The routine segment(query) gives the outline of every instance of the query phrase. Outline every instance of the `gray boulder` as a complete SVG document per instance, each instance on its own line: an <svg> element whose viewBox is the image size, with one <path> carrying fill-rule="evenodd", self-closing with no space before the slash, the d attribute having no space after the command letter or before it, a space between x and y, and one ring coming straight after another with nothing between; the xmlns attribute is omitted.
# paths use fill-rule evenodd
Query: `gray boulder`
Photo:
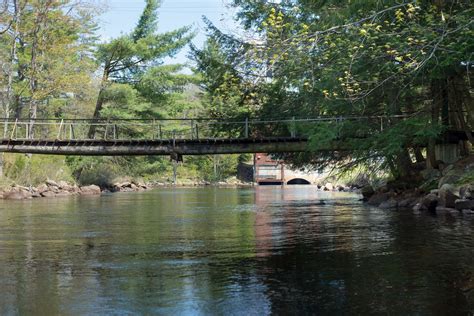
<svg viewBox="0 0 474 316"><path fill-rule="evenodd" d="M13 190L8 192L4 192L3 197L4 199L9 200L18 200L31 199L32 197L31 193L27 191L21 190L16 189L18 190L13 189Z"/></svg>
<svg viewBox="0 0 474 316"><path fill-rule="evenodd" d="M389 200L382 202L379 206L380 208L385 209L396 209L398 206L398 202L394 198L390 198Z"/></svg>
<svg viewBox="0 0 474 316"><path fill-rule="evenodd" d="M101 188L95 185L91 185L89 186L85 186L80 188L80 194L83 195L100 195L101 193Z"/></svg>
<svg viewBox="0 0 474 316"><path fill-rule="evenodd" d="M52 191L45 191L41 193L41 196L44 197L48 198L53 197L57 196L55 195L57 194Z"/></svg>
<svg viewBox="0 0 474 316"><path fill-rule="evenodd" d="M439 190L438 194L439 198L439 202L438 205L443 207L450 208L454 208L455 206L455 201L460 198L455 193L455 187L449 184L443 184Z"/></svg>
<svg viewBox="0 0 474 316"><path fill-rule="evenodd" d="M474 200L461 199L457 199L455 202L455 208L460 211L471 209L469 210L474 210Z"/></svg>
<svg viewBox="0 0 474 316"><path fill-rule="evenodd" d="M49 179L44 182L49 186L54 187L59 187L59 184L53 180L49 180Z"/></svg>
<svg viewBox="0 0 474 316"><path fill-rule="evenodd" d="M422 198L421 203L421 209L430 211L435 212L438 204L438 196L435 196L437 195L429 193L431 194L429 194Z"/></svg>
<svg viewBox="0 0 474 316"><path fill-rule="evenodd" d="M391 198L391 194L389 193L379 193L374 195L368 200L368 204L375 206L378 206L384 202L389 200Z"/></svg>
<svg viewBox="0 0 474 316"><path fill-rule="evenodd" d="M462 186L459 191L461 200L462 199L474 199L474 190L473 186L469 184L469 185Z"/></svg>
<svg viewBox="0 0 474 316"><path fill-rule="evenodd" d="M361 190L361 194L363 195L364 200L367 200L374 195L375 191L373 187L369 185L366 185L368 186L364 186Z"/></svg>

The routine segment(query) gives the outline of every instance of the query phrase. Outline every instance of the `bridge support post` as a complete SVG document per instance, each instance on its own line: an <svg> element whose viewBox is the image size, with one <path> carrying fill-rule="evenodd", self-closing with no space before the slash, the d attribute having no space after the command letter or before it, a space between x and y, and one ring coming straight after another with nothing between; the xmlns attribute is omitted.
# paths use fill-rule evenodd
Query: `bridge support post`
<svg viewBox="0 0 474 316"><path fill-rule="evenodd" d="M249 136L249 121L247 117L245 120L245 133L244 131L245 138L248 138Z"/></svg>
<svg viewBox="0 0 474 316"><path fill-rule="evenodd" d="M291 132L291 137L294 138L296 137L296 126L295 117L292 117L291 129L290 134Z"/></svg>

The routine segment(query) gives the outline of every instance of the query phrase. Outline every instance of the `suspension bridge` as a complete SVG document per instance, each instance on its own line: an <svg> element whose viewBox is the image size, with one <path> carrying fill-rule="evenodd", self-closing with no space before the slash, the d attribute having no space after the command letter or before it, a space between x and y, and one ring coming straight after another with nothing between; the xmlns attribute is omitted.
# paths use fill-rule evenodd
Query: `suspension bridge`
<svg viewBox="0 0 474 316"><path fill-rule="evenodd" d="M0 131L3 131L3 136L0 140L0 152L14 153L68 155L109 156L154 155L168 155L177 160L183 155L198 155L244 153L280 153L303 152L308 150L308 132L320 124L340 124L344 122L365 120L373 131L382 131L387 127L408 117L407 115L359 117L324 117L301 119L269 120L257 120L229 121L210 119L159 119L151 120L129 119L106 120L76 119L0 119ZM365 137L354 131L353 137ZM332 151L338 148L327 148ZM92 138L90 130L94 130Z"/></svg>

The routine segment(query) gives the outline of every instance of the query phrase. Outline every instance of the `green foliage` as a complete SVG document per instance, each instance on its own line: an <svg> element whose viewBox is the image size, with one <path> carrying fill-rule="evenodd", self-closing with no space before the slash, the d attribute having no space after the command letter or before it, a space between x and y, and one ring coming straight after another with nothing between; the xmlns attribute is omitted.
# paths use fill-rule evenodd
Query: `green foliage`
<svg viewBox="0 0 474 316"><path fill-rule="evenodd" d="M30 157L18 154L10 154L4 156L5 178L8 181L21 185L37 185L43 183L48 179L56 180L57 181L62 180L70 182L74 182L69 166L67 165L64 157L56 156L48 156L34 155Z"/></svg>
<svg viewBox="0 0 474 316"><path fill-rule="evenodd" d="M206 101L210 110L217 117L225 117L226 113L253 115L264 119L298 117L374 117L374 119L327 122L308 128L298 128L300 135L310 136L313 154L286 155L285 158L299 165L306 163L321 166L347 164L373 164L388 168L395 174L406 174L414 157L409 157L406 150L425 146L436 139L444 129L473 130L474 121L469 73L471 56L474 46L472 23L473 6L471 1L423 1L404 3L393 1L307 1L299 0L272 2L245 0L234 0L240 23L253 35L252 39L240 39L224 34L212 25L207 28L210 34L207 46L203 50L194 49L193 55L207 92ZM409 120L393 117L401 114L410 115ZM462 110L466 115L452 114ZM339 149L336 153L328 148Z"/></svg>

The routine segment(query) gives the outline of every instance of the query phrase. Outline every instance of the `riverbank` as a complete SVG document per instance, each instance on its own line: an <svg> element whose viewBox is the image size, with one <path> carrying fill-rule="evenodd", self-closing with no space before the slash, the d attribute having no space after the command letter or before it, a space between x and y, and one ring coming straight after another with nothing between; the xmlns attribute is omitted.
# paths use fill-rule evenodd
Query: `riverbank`
<svg viewBox="0 0 474 316"><path fill-rule="evenodd" d="M208 186L231 187L251 187L254 183L247 183L239 181L234 178L231 178L226 181L222 181L214 183L206 181L193 181L189 180L176 183L154 181L146 183L134 180L117 182L110 187L102 188L96 185L79 186L76 184L71 184L64 181L58 181L48 180L44 183L38 186L32 186L28 187L19 185L14 185L2 188L0 188L0 199L11 200L20 200L40 198L48 198L74 196L81 196L100 195L104 193L119 192L138 192L145 191L156 188L179 187L201 187Z"/></svg>
<svg viewBox="0 0 474 316"><path fill-rule="evenodd" d="M474 156L472 155L449 165L443 165L438 169L427 169L420 172L422 179L419 185L410 188L410 183L397 181L389 182L385 185L376 189L371 186L365 186L361 191L364 201L369 205L391 210L402 209L410 209L417 213L424 211L435 213L444 213L448 212L457 213L474 213Z"/></svg>

